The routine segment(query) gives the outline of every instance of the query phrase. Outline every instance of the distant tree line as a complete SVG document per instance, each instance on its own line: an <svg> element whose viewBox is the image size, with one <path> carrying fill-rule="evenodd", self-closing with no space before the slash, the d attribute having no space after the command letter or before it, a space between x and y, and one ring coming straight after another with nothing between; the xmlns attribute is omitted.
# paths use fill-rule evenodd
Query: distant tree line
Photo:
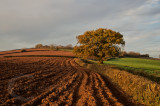
<svg viewBox="0 0 160 106"><path fill-rule="evenodd" d="M52 44L50 45L46 45L38 44L34 46L36 47L34 48L39 49L48 49L53 50L66 49L73 49L73 48L72 44L69 44L65 46Z"/></svg>
<svg viewBox="0 0 160 106"><path fill-rule="evenodd" d="M122 51L122 57L133 57L138 58L142 57L147 58L149 57L149 54L141 54L137 52L132 51L128 52L124 51L123 53Z"/></svg>

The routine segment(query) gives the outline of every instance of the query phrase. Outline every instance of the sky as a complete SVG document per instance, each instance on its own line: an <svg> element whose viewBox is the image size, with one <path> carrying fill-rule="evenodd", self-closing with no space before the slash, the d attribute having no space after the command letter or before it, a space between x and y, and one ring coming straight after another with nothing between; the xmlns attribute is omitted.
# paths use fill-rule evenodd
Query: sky
<svg viewBox="0 0 160 106"><path fill-rule="evenodd" d="M152 57L159 57L160 51L160 0L0 0L0 51L15 49L27 48L34 47L35 45L40 43L46 45L52 44L63 45L72 44L73 46L77 44L76 36L83 34L86 30L94 30L100 28L107 28L116 31L120 32L124 37L126 43L125 50L128 51L133 51L148 54Z"/></svg>

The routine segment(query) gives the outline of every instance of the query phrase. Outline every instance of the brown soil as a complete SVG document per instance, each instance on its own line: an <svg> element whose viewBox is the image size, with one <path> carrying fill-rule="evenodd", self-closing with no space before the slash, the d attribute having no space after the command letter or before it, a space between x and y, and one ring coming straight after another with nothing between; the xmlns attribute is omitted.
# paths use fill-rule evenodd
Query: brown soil
<svg viewBox="0 0 160 106"><path fill-rule="evenodd" d="M7 56L17 56L32 55L57 55L62 56L60 55L65 56L75 56L72 52L68 51L53 51L55 50L51 51L53 50L41 49L26 49L26 52L21 52L21 50L17 50L7 51L0 52L0 57Z"/></svg>
<svg viewBox="0 0 160 106"><path fill-rule="evenodd" d="M59 57L14 57L12 58L0 58L0 105L6 105L4 106L13 105L57 105L79 105L81 106L85 105L100 106L113 105L117 106L126 105L130 105L128 106L134 105L133 103L128 101L125 96L124 96L119 92L105 79L99 74L83 68L76 64L73 59L69 58Z"/></svg>

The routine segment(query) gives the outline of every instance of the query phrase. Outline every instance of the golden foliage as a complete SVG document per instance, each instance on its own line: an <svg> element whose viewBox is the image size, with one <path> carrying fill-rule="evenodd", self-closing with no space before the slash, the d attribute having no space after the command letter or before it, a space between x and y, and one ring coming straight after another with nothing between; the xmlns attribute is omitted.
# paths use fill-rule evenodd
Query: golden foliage
<svg viewBox="0 0 160 106"><path fill-rule="evenodd" d="M38 45L34 45L36 46L34 47L38 49L43 47L43 45L41 44L36 44Z"/></svg>
<svg viewBox="0 0 160 106"><path fill-rule="evenodd" d="M119 55L120 49L119 45L125 45L125 41L123 39L123 35L118 32L116 32L110 29L98 28L100 29L89 31L87 31L82 35L77 36L78 43L76 44L80 44L79 46L75 46L73 52L74 53L79 57L83 57L85 58L91 56L95 56L102 64L103 60L104 60L109 57L114 57Z"/></svg>

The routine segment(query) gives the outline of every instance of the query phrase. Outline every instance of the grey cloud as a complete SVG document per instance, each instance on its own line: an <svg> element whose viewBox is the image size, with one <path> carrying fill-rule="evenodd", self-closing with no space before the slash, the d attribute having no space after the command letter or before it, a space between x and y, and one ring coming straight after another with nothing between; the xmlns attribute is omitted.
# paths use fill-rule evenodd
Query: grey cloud
<svg viewBox="0 0 160 106"><path fill-rule="evenodd" d="M146 12L145 8L147 3L146 0L117 0L119 1L113 0L57 0L22 0L0 0L0 37L1 37L0 41L0 45L6 44L5 47L0 46L0 50L19 48L23 48L25 45L29 47L37 43L52 44L50 43L65 44L71 43L76 45L76 36L83 33L83 32L101 27L110 28L117 31L122 32L128 43L127 48L132 48L132 43L138 43L139 39L143 38L143 34L148 33L148 29L154 33L155 30L150 24L146 25L145 23L152 21L155 21L159 19L158 13L160 5L155 3L155 7L150 7ZM136 38L132 42L127 38L128 36ZM126 14L128 11L131 15ZM134 10L139 11L134 13ZM156 18L151 16L156 15ZM159 23L156 28L159 28Z"/></svg>

